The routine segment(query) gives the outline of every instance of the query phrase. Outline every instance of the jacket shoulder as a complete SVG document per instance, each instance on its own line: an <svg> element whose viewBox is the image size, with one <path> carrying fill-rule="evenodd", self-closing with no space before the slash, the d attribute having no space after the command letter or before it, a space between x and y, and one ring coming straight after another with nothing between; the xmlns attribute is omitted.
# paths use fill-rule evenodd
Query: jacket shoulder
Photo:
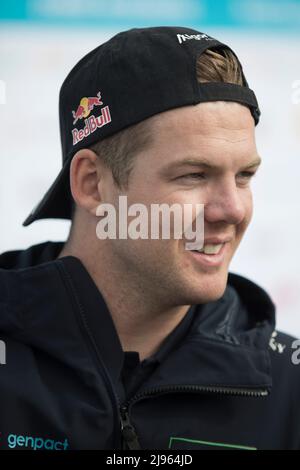
<svg viewBox="0 0 300 470"><path fill-rule="evenodd" d="M4 334L11 334L14 330L19 330L23 328L23 318L21 306L22 291L20 278L17 272L0 269L0 332L1 340Z"/></svg>
<svg viewBox="0 0 300 470"><path fill-rule="evenodd" d="M284 332L278 330L274 330L269 341L269 348L272 366L273 378L276 382L277 380L291 382L298 384L297 390L300 392L300 339Z"/></svg>
<svg viewBox="0 0 300 470"><path fill-rule="evenodd" d="M297 341L300 345L300 339L282 331L275 329L272 334L269 343L269 348L271 352L276 353L280 356L285 354L293 349Z"/></svg>

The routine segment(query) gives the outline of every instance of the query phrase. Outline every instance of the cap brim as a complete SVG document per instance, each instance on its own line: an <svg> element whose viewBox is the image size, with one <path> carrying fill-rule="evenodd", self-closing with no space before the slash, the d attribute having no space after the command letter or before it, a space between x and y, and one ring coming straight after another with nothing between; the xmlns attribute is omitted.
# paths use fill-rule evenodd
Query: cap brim
<svg viewBox="0 0 300 470"><path fill-rule="evenodd" d="M52 185L42 199L25 220L22 225L27 226L33 222L40 219L54 218L69 219L71 218L72 201L72 197L70 189L70 181L69 172L72 155L65 163L62 169Z"/></svg>

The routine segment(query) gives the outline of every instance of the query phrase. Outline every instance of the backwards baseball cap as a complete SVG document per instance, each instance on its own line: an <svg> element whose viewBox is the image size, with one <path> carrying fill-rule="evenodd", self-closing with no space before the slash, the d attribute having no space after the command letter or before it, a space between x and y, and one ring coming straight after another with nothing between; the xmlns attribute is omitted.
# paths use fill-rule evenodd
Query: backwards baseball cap
<svg viewBox="0 0 300 470"><path fill-rule="evenodd" d="M69 176L70 165L72 158L77 151L154 115L173 108L220 100L238 102L249 107L256 125L259 120L260 112L254 92L249 87L239 60L233 50L226 45L207 35L193 29L181 27L152 27L127 30L118 34L89 53L78 62L70 72L62 84L59 99L59 112L63 167L56 179L41 201L33 210L23 223L24 227L39 219L50 218L71 218L72 199ZM228 48L235 56L241 68L243 85L220 82L199 83L196 74L196 60L207 48Z"/></svg>

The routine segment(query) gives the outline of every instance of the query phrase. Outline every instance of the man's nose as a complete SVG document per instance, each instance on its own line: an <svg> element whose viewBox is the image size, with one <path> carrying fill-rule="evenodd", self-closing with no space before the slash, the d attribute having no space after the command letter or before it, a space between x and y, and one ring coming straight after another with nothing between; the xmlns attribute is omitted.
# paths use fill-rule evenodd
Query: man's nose
<svg viewBox="0 0 300 470"><path fill-rule="evenodd" d="M246 210L245 201L245 194L243 194L243 189L237 187L235 180L233 181L229 181L223 182L213 188L209 194L204 207L204 217L207 222L225 222L228 224L232 224L237 225L244 219Z"/></svg>

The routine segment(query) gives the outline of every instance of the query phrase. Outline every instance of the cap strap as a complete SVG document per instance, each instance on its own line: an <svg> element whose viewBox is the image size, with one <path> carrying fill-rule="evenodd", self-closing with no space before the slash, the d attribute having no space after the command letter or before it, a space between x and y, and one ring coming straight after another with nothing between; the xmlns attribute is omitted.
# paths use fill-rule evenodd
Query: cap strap
<svg viewBox="0 0 300 470"><path fill-rule="evenodd" d="M259 120L260 112L255 94L250 88L240 85L236 84L221 82L206 82L204 83L199 83L199 102L215 101L220 100L240 102L240 103L245 104L250 107L251 112L255 121L255 126Z"/></svg>

